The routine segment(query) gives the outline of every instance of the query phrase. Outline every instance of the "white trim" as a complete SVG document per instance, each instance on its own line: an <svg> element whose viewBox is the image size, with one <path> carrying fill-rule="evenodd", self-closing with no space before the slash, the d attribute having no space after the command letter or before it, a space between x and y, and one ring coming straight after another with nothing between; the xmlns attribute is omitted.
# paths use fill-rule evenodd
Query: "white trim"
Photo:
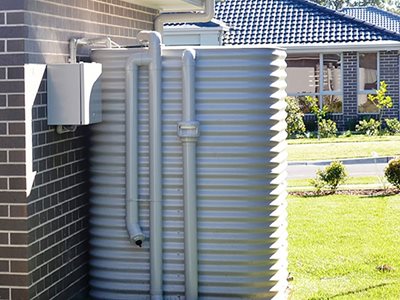
<svg viewBox="0 0 400 300"><path fill-rule="evenodd" d="M357 79L356 77L357 83L357 114L360 115L366 115L379 114L379 110L376 112L360 112L359 109L359 95L361 95L376 94L376 93L375 89L365 90L360 89L360 80L359 82L360 75L359 70L360 68L359 63L360 63L359 59L360 53L376 53L377 55L377 84L376 89L379 89L380 85L380 52L378 51L358 51L357 54L357 67L356 65L357 73Z"/></svg>
<svg viewBox="0 0 400 300"><path fill-rule="evenodd" d="M400 50L400 42L396 41L373 41L369 42L363 42L341 43L326 43L304 44L298 45L290 44L286 44L266 45L269 47L277 47L284 48L288 54L305 53L310 53L310 51L321 53L349 52L366 52Z"/></svg>

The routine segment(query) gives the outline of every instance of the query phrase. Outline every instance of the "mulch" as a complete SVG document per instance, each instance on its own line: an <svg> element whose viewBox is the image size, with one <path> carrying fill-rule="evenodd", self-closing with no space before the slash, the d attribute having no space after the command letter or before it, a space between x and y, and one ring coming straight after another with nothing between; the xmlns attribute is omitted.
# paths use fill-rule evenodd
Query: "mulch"
<svg viewBox="0 0 400 300"><path fill-rule="evenodd" d="M338 190L335 192L329 191L331 190L321 191L322 192L318 193L315 191L297 191L289 192L290 195L292 195L304 197L315 197L335 194L338 195L355 195L371 197L386 196L388 196L400 194L400 190L395 188L388 188L386 189L354 189L342 190Z"/></svg>

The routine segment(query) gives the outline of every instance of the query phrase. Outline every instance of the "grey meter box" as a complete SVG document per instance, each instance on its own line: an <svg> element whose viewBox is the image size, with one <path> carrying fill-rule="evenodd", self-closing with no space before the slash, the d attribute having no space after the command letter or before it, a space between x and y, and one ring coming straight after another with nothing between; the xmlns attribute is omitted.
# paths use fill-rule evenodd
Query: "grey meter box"
<svg viewBox="0 0 400 300"><path fill-rule="evenodd" d="M47 66L48 107L48 125L85 125L102 122L101 103L101 87L100 78L102 71L102 65L98 63L75 63L71 64L51 64Z"/></svg>

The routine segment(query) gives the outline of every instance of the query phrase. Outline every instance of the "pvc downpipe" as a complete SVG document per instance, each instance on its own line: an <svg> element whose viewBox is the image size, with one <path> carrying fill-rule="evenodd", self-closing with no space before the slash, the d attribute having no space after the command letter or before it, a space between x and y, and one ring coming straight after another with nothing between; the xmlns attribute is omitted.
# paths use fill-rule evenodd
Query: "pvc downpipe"
<svg viewBox="0 0 400 300"><path fill-rule="evenodd" d="M207 22L211 20L214 16L215 12L215 0L204 0L205 4L204 5L204 9L202 13L185 12L179 13L164 13L159 15L155 18L154 23L155 31L162 33L163 31L163 27L164 23L173 22L181 23L188 22Z"/></svg>
<svg viewBox="0 0 400 300"><path fill-rule="evenodd" d="M141 53L132 55L128 60L126 67L126 80L127 98L126 107L127 111L126 130L127 171L126 178L127 189L126 206L126 221L130 239L136 242L135 238L145 238L139 226L138 191L138 177L137 173L138 163L137 159L138 155L138 130L137 120L138 110L137 106L138 100L138 66L149 65L149 71L150 131L150 245L150 291L152 300L163 300L162 277L163 270L162 261L162 198L161 169L162 165L161 156L162 151L161 132L161 38L159 32L141 31L137 37L141 42L149 41L149 48L147 53Z"/></svg>
<svg viewBox="0 0 400 300"><path fill-rule="evenodd" d="M182 141L183 153L183 174L184 214L184 229L185 277L185 293L186 299L192 299L194 300L198 298L198 257L197 234L197 206L196 153L196 144L199 134L199 123L195 121L195 62L196 52L191 49L183 51L182 60L183 84L183 102L182 110L183 120L178 125L178 134Z"/></svg>

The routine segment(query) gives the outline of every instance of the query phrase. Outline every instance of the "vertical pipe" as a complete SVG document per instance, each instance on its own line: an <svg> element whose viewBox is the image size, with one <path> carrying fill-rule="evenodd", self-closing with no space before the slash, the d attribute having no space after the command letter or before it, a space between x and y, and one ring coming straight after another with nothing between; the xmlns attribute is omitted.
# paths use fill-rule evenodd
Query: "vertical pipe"
<svg viewBox="0 0 400 300"><path fill-rule="evenodd" d="M153 32L142 32L138 37L139 39L143 34L150 43L149 52L151 60L149 67L149 93L150 103L149 107L150 113L150 170L150 235L151 285L151 300L162 300L162 271L163 267L162 260L162 192L162 136L161 103L161 37L159 33Z"/></svg>
<svg viewBox="0 0 400 300"><path fill-rule="evenodd" d="M137 203L138 187L137 171L138 165L137 161L138 149L137 107L138 89L137 83L138 71L138 66L149 65L149 74L150 146L150 275L150 292L152 300L163 300L162 276L163 272L162 259L162 156L161 113L161 37L157 32L142 31L137 36L140 41L149 41L149 48L147 53L141 53L132 55L128 60L127 65L126 83L127 93L127 101L126 105L127 111L126 129L127 161L127 213L126 217L128 230L131 240L141 244L141 241L134 240L139 234L143 235L138 224L138 201Z"/></svg>
<svg viewBox="0 0 400 300"><path fill-rule="evenodd" d="M195 58L196 54L194 50L188 49L183 52L182 59L183 85L183 97L182 110L183 120L178 125L178 134L182 141L183 153L183 166L184 186L183 190L184 196L184 235L185 239L184 243L185 249L185 293L186 299L192 299L194 300L198 298L198 258L197 235L197 197L196 166L196 142L199 135L198 122L195 121Z"/></svg>

